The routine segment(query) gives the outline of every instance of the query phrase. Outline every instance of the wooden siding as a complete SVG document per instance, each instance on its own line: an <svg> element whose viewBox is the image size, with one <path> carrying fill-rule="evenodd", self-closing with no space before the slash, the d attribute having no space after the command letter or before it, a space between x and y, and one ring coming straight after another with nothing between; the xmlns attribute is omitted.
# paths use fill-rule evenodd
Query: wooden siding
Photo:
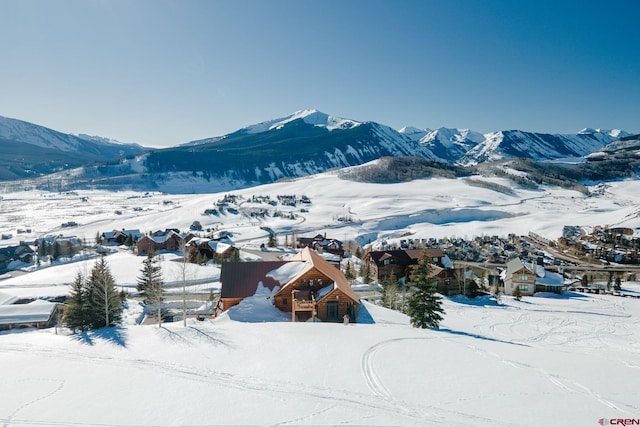
<svg viewBox="0 0 640 427"><path fill-rule="evenodd" d="M244 298L221 298L222 304L222 311L225 311L234 306L239 304Z"/></svg>
<svg viewBox="0 0 640 427"><path fill-rule="evenodd" d="M337 301L338 310L337 317L334 321L339 322L343 322L343 316L348 313L349 303L352 307L352 312L350 315L350 322L355 323L356 317L357 304L350 298L338 289L334 289L317 304L317 317L323 321L328 321L328 306L332 302Z"/></svg>

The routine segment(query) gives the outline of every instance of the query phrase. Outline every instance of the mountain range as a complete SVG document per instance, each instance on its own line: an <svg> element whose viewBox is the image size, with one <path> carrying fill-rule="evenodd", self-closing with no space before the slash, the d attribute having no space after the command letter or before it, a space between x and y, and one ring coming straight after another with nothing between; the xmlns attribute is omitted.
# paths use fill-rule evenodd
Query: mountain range
<svg viewBox="0 0 640 427"><path fill-rule="evenodd" d="M103 163L117 159L130 158L117 162L117 171L106 172L103 166L100 171L109 175L139 173L160 178L170 173L184 172L210 180L226 180L250 185L317 173L332 169L359 165L384 157L415 157L464 166L518 157L540 160L585 157L598 152L611 143L631 136L628 132L617 130L584 129L576 134L550 134L510 130L497 131L484 134L467 129L421 129L407 127L397 130L376 122L363 122L331 116L316 110L301 110L290 115L249 126L226 135L203 139L164 149L149 149L136 144L126 144L104 138L66 134L19 120L0 117L0 179L7 180L43 175L96 162ZM95 177L98 172L95 166L74 175Z"/></svg>

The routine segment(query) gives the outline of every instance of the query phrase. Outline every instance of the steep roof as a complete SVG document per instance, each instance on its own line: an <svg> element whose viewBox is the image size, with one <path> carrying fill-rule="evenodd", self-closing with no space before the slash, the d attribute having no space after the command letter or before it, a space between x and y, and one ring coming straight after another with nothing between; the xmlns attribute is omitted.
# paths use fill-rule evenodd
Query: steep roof
<svg viewBox="0 0 640 427"><path fill-rule="evenodd" d="M305 248L300 252L289 259L293 261L298 260L309 263L310 267L303 270L297 275L289 280L283 287L283 289L289 286L305 273L312 267L316 268L321 273L334 282L334 287L340 290L350 298L357 302L359 301L359 298L352 289L348 281L341 271L315 252L308 248Z"/></svg>

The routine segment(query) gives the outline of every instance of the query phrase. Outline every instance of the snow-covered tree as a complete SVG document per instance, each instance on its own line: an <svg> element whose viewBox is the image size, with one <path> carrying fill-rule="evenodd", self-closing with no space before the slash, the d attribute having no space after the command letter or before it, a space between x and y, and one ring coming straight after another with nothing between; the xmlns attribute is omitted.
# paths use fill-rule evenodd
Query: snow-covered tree
<svg viewBox="0 0 640 427"><path fill-rule="evenodd" d="M141 270L141 274L137 280L137 288L144 303L148 305L155 305L157 310L158 326L161 326L161 307L164 300L163 293L163 284L161 267L158 264L158 259L148 252L147 257L143 262L143 266Z"/></svg>
<svg viewBox="0 0 640 427"><path fill-rule="evenodd" d="M432 276L431 259L424 250L417 265L413 266L409 280L406 285L412 289L412 293L408 298L408 302L406 310L414 327L425 328L438 328L440 321L443 320L444 309L442 307L441 297L436 294L436 281Z"/></svg>

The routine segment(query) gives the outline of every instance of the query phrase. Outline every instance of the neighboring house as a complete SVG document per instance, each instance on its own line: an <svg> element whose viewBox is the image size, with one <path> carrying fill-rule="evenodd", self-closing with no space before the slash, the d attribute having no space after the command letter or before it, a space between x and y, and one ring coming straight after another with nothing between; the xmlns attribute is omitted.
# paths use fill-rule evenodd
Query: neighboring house
<svg viewBox="0 0 640 427"><path fill-rule="evenodd" d="M519 288L521 294L531 296L537 292L545 292L562 293L565 287L564 280L561 274L546 271L543 266L535 263L528 263L516 258L507 262L507 267L502 276L506 295L512 295L516 288Z"/></svg>
<svg viewBox="0 0 640 427"><path fill-rule="evenodd" d="M272 297L274 306L283 311L292 313L292 321L302 321L316 318L330 322L342 322L344 315L348 315L351 322L355 321L359 299L342 273L318 254L308 248L304 248L300 253L285 261L268 261L258 262L226 263L222 265L221 280L222 284L221 295L223 311L237 304L245 298L254 294L259 284L273 290L278 286L278 290Z"/></svg>
<svg viewBox="0 0 640 427"><path fill-rule="evenodd" d="M131 235L131 240L134 244L143 236L139 229L127 230L122 230L116 230L109 232L105 232L101 234L102 239L104 245L123 245Z"/></svg>
<svg viewBox="0 0 640 427"><path fill-rule="evenodd" d="M410 273L412 266L417 264L424 250L431 261L432 266L432 275L437 281L437 287L438 291L445 295L459 293L460 289L459 282L452 263L448 256L439 249L428 248L426 249L388 250L384 251L371 251L365 256L364 260L369 266L371 277L380 280L392 273L398 278L407 277Z"/></svg>
<svg viewBox="0 0 640 427"><path fill-rule="evenodd" d="M215 258L221 262L228 262L239 257L239 249L234 246L232 241L227 237L218 240L214 240L205 238L193 237L187 244L189 251L189 257L191 262L196 262L199 257L205 257L207 261Z"/></svg>
<svg viewBox="0 0 640 427"><path fill-rule="evenodd" d="M55 326L58 316L58 304L42 300L36 300L27 304L12 304L10 300L6 300L4 304L0 304L0 330L27 327L43 328ZM0 295L0 300L3 300L2 295Z"/></svg>
<svg viewBox="0 0 640 427"><path fill-rule="evenodd" d="M318 252L326 252L343 257L344 255L343 243L339 240L333 239L328 239L325 235L318 234L312 238L302 237L298 238L296 244L296 248L303 248L307 247L315 250Z"/></svg>
<svg viewBox="0 0 640 427"><path fill-rule="evenodd" d="M136 245L138 255L144 255L161 251L175 252L179 250L184 242L191 240L194 236L190 232L186 235L182 235L174 230L165 230L165 232L161 232L157 231L150 235L146 235L139 239Z"/></svg>
<svg viewBox="0 0 640 427"><path fill-rule="evenodd" d="M8 247L0 248L0 271L6 270L11 262L18 261L30 264L34 262L36 257L35 253L31 246L24 244L9 246Z"/></svg>

